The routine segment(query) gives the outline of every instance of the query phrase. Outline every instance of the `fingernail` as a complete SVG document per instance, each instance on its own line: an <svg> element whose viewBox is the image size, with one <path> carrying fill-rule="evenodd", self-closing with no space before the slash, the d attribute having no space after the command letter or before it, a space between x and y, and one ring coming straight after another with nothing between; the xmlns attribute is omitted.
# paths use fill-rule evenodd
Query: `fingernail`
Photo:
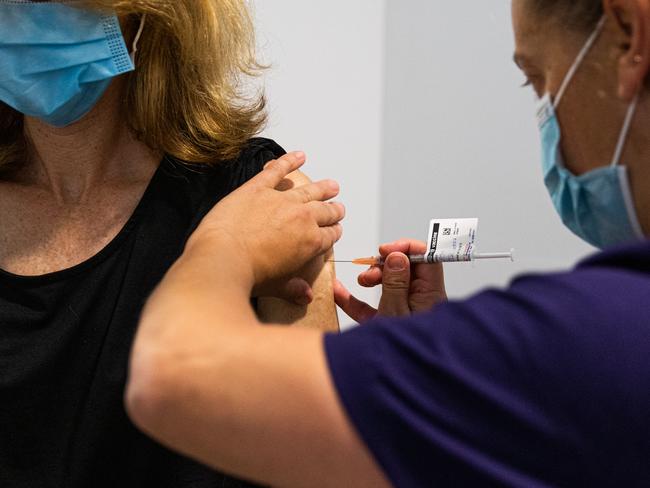
<svg viewBox="0 0 650 488"><path fill-rule="evenodd" d="M299 159L303 159L307 157L306 156L305 153L301 151L298 151L293 153L294 156Z"/></svg>
<svg viewBox="0 0 650 488"><path fill-rule="evenodd" d="M408 260L402 256L398 255L392 255L387 258L386 265L390 271L403 271L407 268L408 264Z"/></svg>
<svg viewBox="0 0 650 488"><path fill-rule="evenodd" d="M333 180L330 180L329 183L330 188L334 191L339 191L340 187L339 183Z"/></svg>

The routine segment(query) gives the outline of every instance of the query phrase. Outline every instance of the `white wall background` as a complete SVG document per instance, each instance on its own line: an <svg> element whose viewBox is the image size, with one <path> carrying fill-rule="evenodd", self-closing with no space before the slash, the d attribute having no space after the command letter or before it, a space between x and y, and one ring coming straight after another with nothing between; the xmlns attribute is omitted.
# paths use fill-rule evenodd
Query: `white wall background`
<svg viewBox="0 0 650 488"><path fill-rule="evenodd" d="M517 251L517 263L483 262L474 265L458 264L446 266L449 295L462 296L489 285L504 285L519 272L565 268L591 250L563 227L552 206L541 177L539 139L535 116L535 101L531 90L519 88L524 79L511 60L514 48L509 1L473 1L469 9L467 2L443 2L427 0L389 0L387 5L386 76L382 186L381 238L385 240L404 235L426 236L428 220L433 217L480 217L479 244L482 251L506 251L514 247Z"/></svg>
<svg viewBox="0 0 650 488"><path fill-rule="evenodd" d="M304 170L312 179L333 178L340 182L343 190L340 198L348 207L344 238L336 248L337 257L347 259L375 251L379 239L379 193L384 47L384 3L378 0L329 0L325 2L306 0L257 0L253 2L258 28L258 42L264 61L273 65L265 79L270 105L271 120L265 135L275 139L288 150L304 150L310 159ZM339 265L336 270L342 282L355 290L357 269L349 265ZM364 290L356 290L361 298L374 301L377 294ZM341 316L342 325L351 321Z"/></svg>
<svg viewBox="0 0 650 488"><path fill-rule="evenodd" d="M379 242L406 236L425 238L430 217L480 217L479 242L482 251L518 250L516 264L502 262L447 265L447 284L450 297L460 297L490 285L503 285L521 271L563 269L591 250L563 228L551 205L541 179L534 99L531 91L518 88L524 79L511 61L514 48L510 22L510 1L498 1L448 2L429 0L332 0L325 2L302 0L256 0L255 4L261 48L265 59L274 65L265 82L271 103L271 124L267 133L289 149L303 148L311 157L307 172L314 178L332 177L341 181L344 191L342 197L349 209L345 238L336 251L341 259L373 252ZM356 270L342 264L338 269L343 282L358 290L355 282Z"/></svg>

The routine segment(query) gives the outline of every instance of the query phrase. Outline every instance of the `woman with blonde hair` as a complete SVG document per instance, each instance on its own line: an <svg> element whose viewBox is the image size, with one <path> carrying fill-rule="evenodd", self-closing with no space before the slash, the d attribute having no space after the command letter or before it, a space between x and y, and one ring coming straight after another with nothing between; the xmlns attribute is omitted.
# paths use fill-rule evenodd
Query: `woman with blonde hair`
<svg viewBox="0 0 650 488"><path fill-rule="evenodd" d="M245 0L112 0L33 2L25 0L0 0L0 299L0 484L4 487L206 487L241 486L238 482L172 453L139 433L128 420L122 403L129 351L144 300L182 251L188 237L214 204L261 171L266 163L285 154L273 141L252 138L264 126L264 98L242 96L241 81L257 71L251 22ZM274 296L286 299L258 299L258 315L268 320L302 324L331 323L335 316L330 271L319 257L303 270L302 277L261 285L252 297ZM310 183L304 175L295 172L284 183L285 190L317 195L328 183ZM340 215L342 208L330 204L327 211Z"/></svg>

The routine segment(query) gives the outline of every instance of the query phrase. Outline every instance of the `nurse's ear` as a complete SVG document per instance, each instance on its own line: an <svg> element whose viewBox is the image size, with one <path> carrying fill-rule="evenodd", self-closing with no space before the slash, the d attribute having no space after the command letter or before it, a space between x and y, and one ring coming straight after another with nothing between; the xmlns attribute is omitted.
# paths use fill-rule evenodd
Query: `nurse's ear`
<svg viewBox="0 0 650 488"><path fill-rule="evenodd" d="M615 25L619 35L617 37L621 42L616 48L619 54L618 83L618 95L623 101L630 102L644 88L650 66L650 0L604 0L603 3L606 15Z"/></svg>

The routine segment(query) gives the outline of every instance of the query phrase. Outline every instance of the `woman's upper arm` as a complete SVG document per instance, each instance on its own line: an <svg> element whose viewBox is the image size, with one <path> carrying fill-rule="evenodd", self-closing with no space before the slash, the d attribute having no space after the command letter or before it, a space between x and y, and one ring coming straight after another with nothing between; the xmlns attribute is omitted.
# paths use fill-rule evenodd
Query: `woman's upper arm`
<svg viewBox="0 0 650 488"><path fill-rule="evenodd" d="M289 324L318 329L324 331L339 331L339 326L336 307L334 300L333 289L335 277L335 268L332 262L333 254L331 250L328 254L314 259L303 268L301 276L312 284L313 298L312 303L306 306L294 304L282 299L265 297L259 299L257 309L260 320L269 323ZM310 179L299 170L289 175L286 188L303 185L309 183Z"/></svg>

